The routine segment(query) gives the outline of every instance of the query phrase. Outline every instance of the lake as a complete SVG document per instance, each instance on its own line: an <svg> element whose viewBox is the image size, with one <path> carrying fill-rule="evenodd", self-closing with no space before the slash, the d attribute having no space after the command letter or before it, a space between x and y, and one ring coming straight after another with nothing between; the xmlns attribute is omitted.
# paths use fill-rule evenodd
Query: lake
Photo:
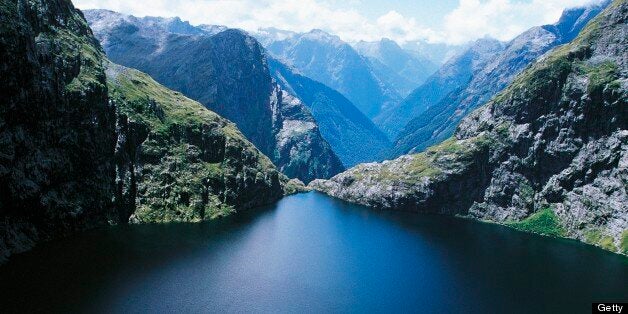
<svg viewBox="0 0 628 314"><path fill-rule="evenodd" d="M501 226L442 216L378 211L346 203L315 192L287 197L272 206L201 224L131 225L94 230L65 239L43 244L32 251L16 256L0 269L0 311L87 312L176 312L317 312L328 312L515 313L591 313L591 302L628 301L628 258L574 241L544 237L520 232Z"/></svg>

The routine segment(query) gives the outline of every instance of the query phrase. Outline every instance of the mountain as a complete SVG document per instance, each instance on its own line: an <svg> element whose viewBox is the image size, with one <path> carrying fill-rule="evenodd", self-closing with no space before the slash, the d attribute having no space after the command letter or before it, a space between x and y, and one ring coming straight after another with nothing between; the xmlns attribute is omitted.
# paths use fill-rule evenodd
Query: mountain
<svg viewBox="0 0 628 314"><path fill-rule="evenodd" d="M300 74L295 70L270 57L268 60L271 73L282 88L302 100L309 109L319 125L321 134L329 143L334 151L342 161L344 165L350 167L362 162L367 162L376 160L377 153L389 148L390 142L386 136L358 109L346 98L341 94L325 85Z"/></svg>
<svg viewBox="0 0 628 314"><path fill-rule="evenodd" d="M373 121L391 138L396 138L403 129L411 120L437 104L449 94L454 91L462 89L469 84L475 74L483 69L495 55L504 49L503 44L495 39L483 38L472 43L465 51L449 60L435 73L428 78L421 86L416 89L401 102L397 105L382 111ZM399 140L395 145L400 146Z"/></svg>
<svg viewBox="0 0 628 314"><path fill-rule="evenodd" d="M628 1L616 0L586 26L573 42L555 49L521 73L504 91L463 119L452 138L419 154L403 156L393 161L360 165L327 181L317 180L310 185L330 195L376 208L430 212L463 216L500 223L521 230L576 239L619 253L628 254L628 195L625 184L628 178L628 64L627 38Z"/></svg>
<svg viewBox="0 0 628 314"><path fill-rule="evenodd" d="M274 42L288 39L298 35L296 32L278 29L273 27L265 28L258 29L258 31L253 33L253 36L265 47L269 45Z"/></svg>
<svg viewBox="0 0 628 314"><path fill-rule="evenodd" d="M261 152L248 142L232 123L176 92L170 91L140 72L111 64L108 60L82 15L68 0L48 1L3 1L0 7L0 86L4 96L0 114L0 263L11 255L32 248L36 243L95 226L132 222L199 221L229 214L234 211L270 203L299 188L297 183L288 181Z"/></svg>
<svg viewBox="0 0 628 314"><path fill-rule="evenodd" d="M410 41L403 43L402 48L423 58L426 58L436 65L441 65L448 61L451 58L460 53L465 49L465 45L454 45L442 43L430 43L424 40L417 40L415 41Z"/></svg>
<svg viewBox="0 0 628 314"><path fill-rule="evenodd" d="M587 22L598 14L609 2L582 8L569 9L564 12L560 20L556 24L535 27L518 36L507 44L503 50L493 56L481 67L472 72L472 79L466 84L455 88L433 102L424 101L420 98L410 97L404 101L402 106L416 108L424 108L421 113L410 120L397 137L390 157L394 157L410 152L418 152L451 136L460 120L479 105L484 103L504 88L527 66L552 48L569 42L573 39Z"/></svg>
<svg viewBox="0 0 628 314"><path fill-rule="evenodd" d="M307 33L290 34L284 39L269 41L269 37L266 33L262 34L262 40L269 42L265 47L271 55L287 65L295 68L304 75L322 83L340 92L368 117L371 118L378 114L381 110L401 100L401 98L391 86L387 86L385 81L377 76L369 61L349 45L338 37L319 30L313 30Z"/></svg>
<svg viewBox="0 0 628 314"><path fill-rule="evenodd" d="M410 92L416 88L438 69L438 66L433 62L417 53L412 53L401 48L396 42L389 39L383 39L376 42L370 42L360 41L353 46L359 53L370 61L373 68L379 78L386 80L387 85L395 88L396 92L403 97L407 96Z"/></svg>
<svg viewBox="0 0 628 314"><path fill-rule="evenodd" d="M244 137L233 123L208 110L199 103L187 98L180 93L169 90L139 71L108 63L106 71L110 102L117 108L117 142L115 151L116 171L116 206L122 222L163 222L178 221L195 222L228 215L236 210L255 207L267 204L280 198L288 184L287 180L259 150Z"/></svg>
<svg viewBox="0 0 628 314"><path fill-rule="evenodd" d="M208 27L196 28L177 19L156 18L152 17L140 18L102 10L86 11L86 17L108 56L113 62L143 71L162 84L200 102L209 109L234 122L247 138L252 142L278 166L280 170L290 177L308 182L315 178L327 178L343 170L343 165L326 141L321 136L316 123L309 111L300 101L280 88L271 77L263 49L257 41L242 31L232 29L206 33Z"/></svg>

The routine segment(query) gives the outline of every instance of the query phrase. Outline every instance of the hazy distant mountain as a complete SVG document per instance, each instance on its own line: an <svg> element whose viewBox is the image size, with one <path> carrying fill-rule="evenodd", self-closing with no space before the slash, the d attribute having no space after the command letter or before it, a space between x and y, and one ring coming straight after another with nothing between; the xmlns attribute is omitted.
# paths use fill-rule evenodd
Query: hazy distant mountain
<svg viewBox="0 0 628 314"><path fill-rule="evenodd" d="M369 118L376 116L382 109L397 103L402 98L386 81L379 78L368 59L362 56L352 47L338 37L319 30L313 30L307 33L296 34L287 32L282 34L276 30L263 30L258 35L261 41L266 43L266 47L270 54L287 64L299 70L304 75L322 83L338 91L346 97ZM278 35L284 35L285 38L272 39Z"/></svg>
<svg viewBox="0 0 628 314"><path fill-rule="evenodd" d="M276 79L282 88L299 97L311 111L319 126L321 134L329 143L334 151L340 158L346 167L350 167L359 163L375 161L379 152L389 148L391 142L374 124L343 95L327 86L302 75L295 70L281 63L273 58L269 58L269 66L271 73Z"/></svg>
<svg viewBox="0 0 628 314"><path fill-rule="evenodd" d="M423 58L426 58L432 62L436 64L443 64L451 58L456 55L462 52L466 47L466 45L453 45L442 43L429 43L423 39L418 41L410 41L403 44L402 47L405 50L417 54Z"/></svg>
<svg viewBox="0 0 628 314"><path fill-rule="evenodd" d="M375 123L391 138L395 138L408 122L422 113L430 107L435 105L449 93L455 90L461 89L469 83L475 73L483 69L488 62L498 53L503 49L503 44L495 39L484 38L486 39L480 39L473 43L462 53L451 59L446 63L435 73L428 78L425 83L415 90L403 101L397 105L384 111L374 119Z"/></svg>
<svg viewBox="0 0 628 314"><path fill-rule="evenodd" d="M320 134L316 123L309 110L299 100L280 88L271 77L263 49L254 38L239 30L225 30L219 27L194 27L176 18L138 18L107 11L85 11L86 17L108 56L114 62L146 72L162 84L200 102L205 106L234 122L243 133L287 175L307 182L315 178L328 177L344 169L341 162Z"/></svg>
<svg viewBox="0 0 628 314"><path fill-rule="evenodd" d="M360 41L353 46L360 54L368 58L372 65L378 77L385 81L388 85L393 87L399 94L405 97L428 77L438 69L438 65L418 53L414 53L403 49L396 42L389 39L383 39L376 42L370 42Z"/></svg>
<svg viewBox="0 0 628 314"><path fill-rule="evenodd" d="M267 46L272 43L276 41L284 40L299 35L296 32L278 29L273 27L267 28L262 28L252 34L263 46Z"/></svg>
<svg viewBox="0 0 628 314"><path fill-rule="evenodd" d="M472 70L470 79L467 84L457 85L448 84L436 86L431 86L427 83L419 88L401 103L398 110L390 114L384 121L384 126L391 126L389 122L398 117L405 117L409 115L414 117L398 135L391 153L390 158L411 152L418 152L451 136L460 120L479 105L486 102L510 83L516 75L541 56L554 47L570 42L589 21L605 8L608 2L583 8L567 9L556 24L534 27L518 36L507 44L488 60ZM452 62L448 62L441 70L446 69ZM457 61L459 57L449 61ZM436 76L443 72L439 71Z"/></svg>

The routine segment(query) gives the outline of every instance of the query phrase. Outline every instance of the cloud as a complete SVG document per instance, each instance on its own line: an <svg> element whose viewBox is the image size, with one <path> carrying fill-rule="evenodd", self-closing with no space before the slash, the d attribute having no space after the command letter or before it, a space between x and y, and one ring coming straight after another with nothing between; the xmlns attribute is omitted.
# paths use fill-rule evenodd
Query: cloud
<svg viewBox="0 0 628 314"><path fill-rule="evenodd" d="M401 43L416 40L427 40L431 42L462 43L488 35L503 40L508 40L532 26L551 23L557 20L563 8L585 4L592 0L530 0L526 3L519 0L460 0L458 7L445 16L443 26L437 30L430 29L421 25L414 17L408 17L397 11L391 11L374 19L370 19L361 14L355 9L339 9L333 0L164 0L154 0L149 4L143 1L117 0L74 0L75 4L81 9L102 8L139 16L162 16L167 17L178 16L195 24L215 24L255 31L261 28L270 27L299 32L303 32L318 28L337 35L345 41L353 42L361 40L372 41L387 37Z"/></svg>
<svg viewBox="0 0 628 314"><path fill-rule="evenodd" d="M458 7L445 16L443 32L444 40L451 43L462 43L485 36L490 36L502 40L509 40L531 27L556 22L565 8L580 6L600 1L584 0L534 0L526 2L507 0L460 0Z"/></svg>

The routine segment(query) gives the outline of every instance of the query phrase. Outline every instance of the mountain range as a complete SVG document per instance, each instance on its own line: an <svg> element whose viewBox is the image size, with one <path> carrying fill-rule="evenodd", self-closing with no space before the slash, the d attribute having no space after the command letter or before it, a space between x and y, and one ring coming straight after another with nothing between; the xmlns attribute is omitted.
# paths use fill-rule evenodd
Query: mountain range
<svg viewBox="0 0 628 314"><path fill-rule="evenodd" d="M348 99L369 118L376 116L383 108L393 105L403 98L400 94L384 80L378 77L368 59L360 54L350 45L342 40L337 36L329 34L321 30L316 29L306 33L289 33L284 37L277 35L270 36L268 31L256 35L261 41L268 43L264 46L272 56L284 63L296 69L304 75L328 86L338 91Z"/></svg>
<svg viewBox="0 0 628 314"><path fill-rule="evenodd" d="M376 76L380 79L388 86L392 86L400 96L405 97L414 89L419 86L432 74L438 69L438 65L426 57L417 52L412 52L404 49L392 40L385 38L376 42L360 41L354 45L355 50L369 60L372 68Z"/></svg>
<svg viewBox="0 0 628 314"><path fill-rule="evenodd" d="M386 157L393 157L412 152L419 152L432 145L440 142L451 136L461 119L478 106L489 100L510 83L525 68L554 47L570 42L590 20L608 5L607 1L602 3L579 8L565 10L561 18L556 24L534 27L503 45L493 41L490 45L484 40L478 41L463 53L451 59L423 85L417 89L398 106L378 117L376 121L385 130L389 130L389 136L397 132L394 146Z"/></svg>

